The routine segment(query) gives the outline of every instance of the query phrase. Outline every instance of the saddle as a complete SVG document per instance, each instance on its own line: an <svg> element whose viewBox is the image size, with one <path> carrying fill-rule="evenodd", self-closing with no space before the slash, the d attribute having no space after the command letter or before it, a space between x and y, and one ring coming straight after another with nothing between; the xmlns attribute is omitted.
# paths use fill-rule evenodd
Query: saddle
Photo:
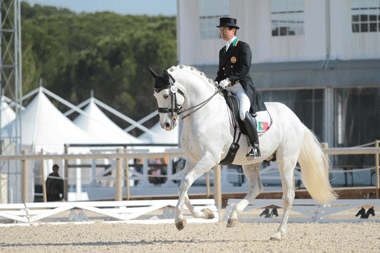
<svg viewBox="0 0 380 253"><path fill-rule="evenodd" d="M227 165L232 163L240 146L238 143L242 134L247 135L247 130L245 125L240 118L239 110L240 104L238 99L235 95L231 93L226 90L223 90L223 95L230 110L231 116L231 123L234 128L234 138L227 155L220 163L220 165ZM259 134L263 134L268 130L272 123L272 120L268 112L264 112L264 116L262 121L257 120L257 130ZM257 118L259 118L259 114L263 112L258 112ZM268 117L270 118L268 121Z"/></svg>
<svg viewBox="0 0 380 253"><path fill-rule="evenodd" d="M239 115L239 101L235 95L225 90L223 90L223 95L229 108L230 108L232 125L233 125L234 129L234 138L227 155L226 156L219 164L222 165L227 165L232 163L240 146L238 143L240 139L242 133L247 135L247 131L244 124L242 122ZM240 129L240 132L236 136L238 129Z"/></svg>
<svg viewBox="0 0 380 253"><path fill-rule="evenodd" d="M232 124L234 127L234 128L238 127L238 128L242 134L246 135L248 134L246 129L245 125L240 118L239 110L240 106L240 104L238 98L233 94L225 90L224 90L223 94L227 104L230 109L231 113L231 116Z"/></svg>

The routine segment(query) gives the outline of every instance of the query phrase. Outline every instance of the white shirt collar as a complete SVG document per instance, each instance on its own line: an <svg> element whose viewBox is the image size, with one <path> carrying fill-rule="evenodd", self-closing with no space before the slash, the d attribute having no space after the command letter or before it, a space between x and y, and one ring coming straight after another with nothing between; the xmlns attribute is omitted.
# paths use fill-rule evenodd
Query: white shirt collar
<svg viewBox="0 0 380 253"><path fill-rule="evenodd" d="M236 37L235 35L232 39L226 42L226 52L229 48L229 47L236 38Z"/></svg>

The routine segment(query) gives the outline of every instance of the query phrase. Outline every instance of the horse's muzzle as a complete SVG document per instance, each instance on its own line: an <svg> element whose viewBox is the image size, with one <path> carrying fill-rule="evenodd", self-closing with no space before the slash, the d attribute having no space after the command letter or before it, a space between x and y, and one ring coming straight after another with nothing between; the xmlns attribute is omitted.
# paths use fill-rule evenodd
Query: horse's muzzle
<svg viewBox="0 0 380 253"><path fill-rule="evenodd" d="M161 123L161 127L167 131L170 131L175 128L177 123L176 120L172 120L172 119L168 121L167 121L162 124Z"/></svg>

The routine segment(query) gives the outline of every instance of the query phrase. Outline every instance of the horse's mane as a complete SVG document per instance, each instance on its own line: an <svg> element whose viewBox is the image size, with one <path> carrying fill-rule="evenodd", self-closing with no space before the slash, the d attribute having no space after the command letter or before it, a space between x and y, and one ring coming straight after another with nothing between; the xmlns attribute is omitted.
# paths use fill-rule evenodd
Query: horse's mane
<svg viewBox="0 0 380 253"><path fill-rule="evenodd" d="M190 72L196 75L205 81L205 83L209 84L211 86L209 87L215 88L215 86L213 80L209 78L202 72L193 67L189 66L181 65L177 65L179 66L173 66L167 70L171 74L173 74L177 72L184 72L182 71Z"/></svg>

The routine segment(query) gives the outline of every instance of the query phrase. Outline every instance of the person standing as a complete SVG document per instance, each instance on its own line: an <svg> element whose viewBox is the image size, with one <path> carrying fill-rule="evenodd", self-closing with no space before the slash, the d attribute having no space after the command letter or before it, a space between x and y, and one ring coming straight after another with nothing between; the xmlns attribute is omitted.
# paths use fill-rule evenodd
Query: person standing
<svg viewBox="0 0 380 253"><path fill-rule="evenodd" d="M46 181L46 186L47 200L48 202L57 201L61 201L63 197L63 180L58 173L59 167L56 163L53 166L53 172L49 174L49 175Z"/></svg>
<svg viewBox="0 0 380 253"><path fill-rule="evenodd" d="M249 45L236 37L236 33L239 28L237 25L237 20L234 18L224 17L220 19L219 29L221 38L225 41L226 45L219 52L219 66L215 82L218 83L218 86L236 95L240 103L239 115L246 128L247 132L248 141L251 147L246 156L249 160L261 156L259 146L259 140L257 131L256 112L261 111L265 111L266 107L254 85L249 73L252 57L252 53Z"/></svg>

